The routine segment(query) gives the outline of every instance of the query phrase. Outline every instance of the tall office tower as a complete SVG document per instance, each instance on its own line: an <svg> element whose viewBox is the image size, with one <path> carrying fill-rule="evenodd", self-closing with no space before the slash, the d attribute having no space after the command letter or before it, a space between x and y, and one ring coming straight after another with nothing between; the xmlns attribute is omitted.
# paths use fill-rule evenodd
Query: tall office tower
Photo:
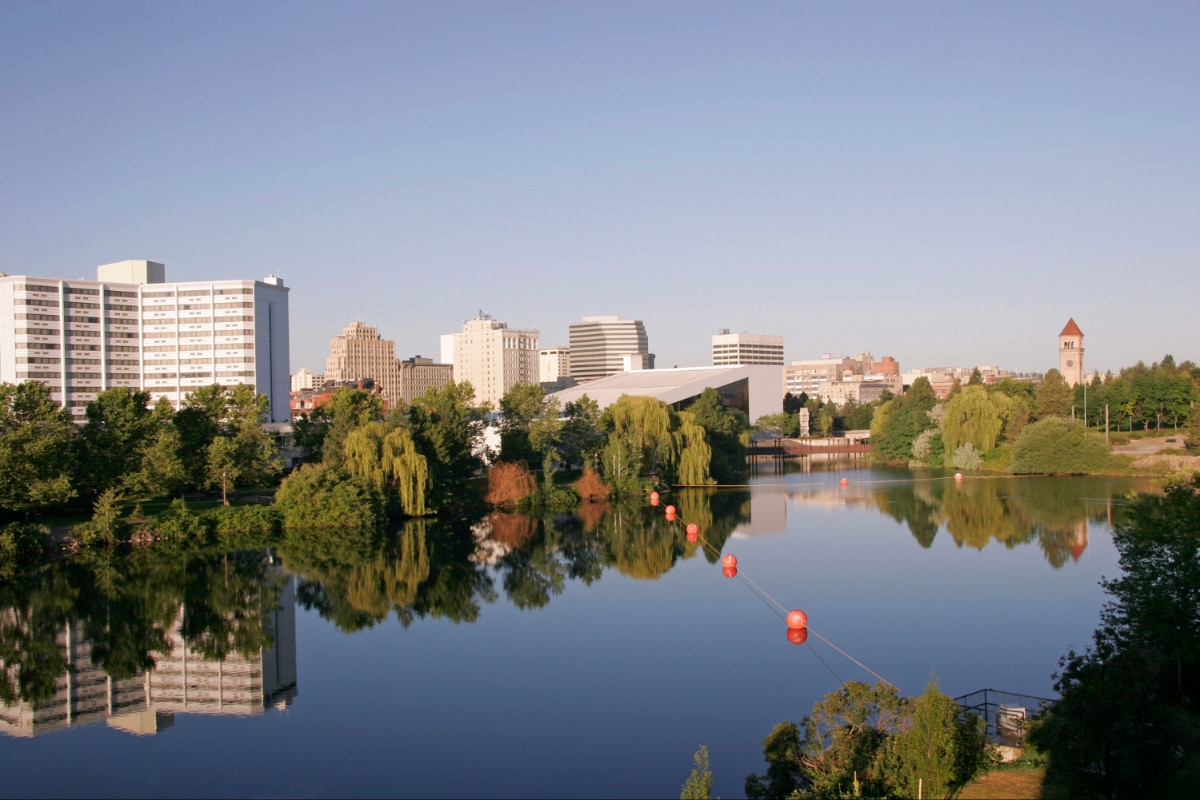
<svg viewBox="0 0 1200 800"><path fill-rule="evenodd" d="M166 283L164 264L140 259L99 266L96 281L0 274L0 382L38 380L48 385L53 399L68 409L77 423L83 421L86 407L101 391L120 386L146 389L154 400L165 397L178 408L187 394L203 386L248 384L268 397L270 422L286 422L289 418L289 345L288 290L277 275L259 281L245 280Z"/></svg>
<svg viewBox="0 0 1200 800"><path fill-rule="evenodd" d="M453 374L455 382L470 382L474 388L476 402L488 402L498 407L499 401L510 388L518 383L535 384L539 382L539 331L510 329L505 322L500 322L481 311L474 319L464 322L461 333L446 334L441 337L442 362L453 364Z"/></svg>
<svg viewBox="0 0 1200 800"><path fill-rule="evenodd" d="M431 358L424 358L419 355L399 362L400 372L401 396L404 401L410 403L430 389L439 389L452 381L453 369L451 364L435 363Z"/></svg>
<svg viewBox="0 0 1200 800"><path fill-rule="evenodd" d="M712 339L712 365L717 366L733 366L747 364L784 365L783 336L746 333L732 333L727 329L721 329Z"/></svg>
<svg viewBox="0 0 1200 800"><path fill-rule="evenodd" d="M552 348L540 349L539 354L539 382L544 383L553 383L564 377L570 377L570 347L558 346Z"/></svg>
<svg viewBox="0 0 1200 800"><path fill-rule="evenodd" d="M623 371L622 356L631 355L640 355L648 357L640 361L648 364L648 368L653 368L653 356L649 352L647 335L642 321L613 316L587 316L577 323L570 324L569 329L571 377L579 381L595 379L618 373Z"/></svg>
<svg viewBox="0 0 1200 800"><path fill-rule="evenodd" d="M382 339L377 329L358 320L346 326L342 333L332 338L324 376L325 381L355 381L361 379L373 379L381 389L385 398L392 402L402 397L399 365L396 358L394 341Z"/></svg>

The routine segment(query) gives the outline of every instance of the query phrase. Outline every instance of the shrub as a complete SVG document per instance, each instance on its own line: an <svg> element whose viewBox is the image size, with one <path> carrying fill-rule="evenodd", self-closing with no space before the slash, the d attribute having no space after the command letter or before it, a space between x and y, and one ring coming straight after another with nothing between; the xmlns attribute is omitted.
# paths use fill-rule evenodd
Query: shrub
<svg viewBox="0 0 1200 800"><path fill-rule="evenodd" d="M149 526L158 537L170 541L182 541L201 538L207 533L208 527L204 518L200 515L194 513L188 508L185 500L181 498L172 501L167 510L158 515L150 522Z"/></svg>
<svg viewBox="0 0 1200 800"><path fill-rule="evenodd" d="M385 520L384 501L379 491L365 479L350 477L335 466L310 464L300 468L283 481L276 495L276 506L280 511L285 529L358 527L376 528Z"/></svg>
<svg viewBox="0 0 1200 800"><path fill-rule="evenodd" d="M983 455L970 441L962 444L956 449L954 457L954 466L959 469L976 470L981 468L983 464Z"/></svg>
<svg viewBox="0 0 1200 800"><path fill-rule="evenodd" d="M254 505L219 507L206 511L203 517L216 534L230 534L241 533L273 536L282 532L283 522L283 513L275 506Z"/></svg>
<svg viewBox="0 0 1200 800"><path fill-rule="evenodd" d="M491 506L512 507L533 494L537 484L523 463L501 462L489 468L487 475L488 484L485 500Z"/></svg>
<svg viewBox="0 0 1200 800"><path fill-rule="evenodd" d="M1107 445L1101 435L1087 430L1082 422L1059 417L1047 417L1026 427L1013 446L1011 471L1016 474L1073 474L1105 472L1110 469L1112 463Z"/></svg>
<svg viewBox="0 0 1200 800"><path fill-rule="evenodd" d="M609 495L611 489L600 477L593 467L589 464L585 464L581 475L574 485L574 490L581 500L588 502L604 501Z"/></svg>

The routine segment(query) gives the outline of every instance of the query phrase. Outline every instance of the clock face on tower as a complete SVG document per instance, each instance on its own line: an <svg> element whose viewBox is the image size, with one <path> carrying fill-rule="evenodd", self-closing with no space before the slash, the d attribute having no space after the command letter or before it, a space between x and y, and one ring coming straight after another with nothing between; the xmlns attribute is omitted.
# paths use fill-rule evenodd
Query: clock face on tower
<svg viewBox="0 0 1200 800"><path fill-rule="evenodd" d="M1069 367L1073 367L1074 363L1072 359L1068 359L1066 362L1066 366Z"/></svg>

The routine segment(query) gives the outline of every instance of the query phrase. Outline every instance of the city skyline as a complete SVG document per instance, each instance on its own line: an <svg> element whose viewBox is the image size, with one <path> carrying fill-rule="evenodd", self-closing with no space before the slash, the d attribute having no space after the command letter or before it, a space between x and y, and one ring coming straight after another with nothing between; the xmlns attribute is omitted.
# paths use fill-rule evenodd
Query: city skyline
<svg viewBox="0 0 1200 800"><path fill-rule="evenodd" d="M438 337L482 306L515 327L539 330L545 346L567 343L569 323L587 315L618 314L644 321L659 367L707 364L712 334L721 329L783 335L786 361L872 349L912 366L987 364L1040 373L1058 365L1053 335L1072 317L1088 333L1088 369L1104 372L1171 354L1196 361L1200 322L1189 307L1200 255L1200 110L1192 77L1200 72L1200 8L1193 4L872 4L850 8L770 4L742 10L708 2L641 7L517 2L489 5L159 4L121 1L91 6L53 2L0 5L1 98L11 111L0 133L5 182L0 272L85 277L96 264L139 257L169 264L175 281L279 272L292 291L291 371L323 365L330 337L355 318L385 330L402 356L438 354Z"/></svg>

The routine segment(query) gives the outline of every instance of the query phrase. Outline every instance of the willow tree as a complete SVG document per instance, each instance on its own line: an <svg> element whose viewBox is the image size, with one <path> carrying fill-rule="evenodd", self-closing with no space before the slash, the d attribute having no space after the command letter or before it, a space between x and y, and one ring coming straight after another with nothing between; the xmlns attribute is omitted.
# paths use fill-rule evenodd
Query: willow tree
<svg viewBox="0 0 1200 800"><path fill-rule="evenodd" d="M970 443L983 453L994 449L1003 428L1008 398L1002 394L990 395L982 385L968 386L947 402L940 424L946 453L954 453L963 444Z"/></svg>
<svg viewBox="0 0 1200 800"><path fill-rule="evenodd" d="M673 433L673 413L668 405L652 397L624 395L606 411L606 415L610 421L612 436L629 444L640 453L644 471L651 475L667 472L674 466L676 451Z"/></svg>
<svg viewBox="0 0 1200 800"><path fill-rule="evenodd" d="M678 471L677 479L680 484L696 486L715 483L710 472L712 457L712 449L706 438L705 430L690 412L684 411L678 414L680 424L677 430L673 433Z"/></svg>
<svg viewBox="0 0 1200 800"><path fill-rule="evenodd" d="M372 422L355 429L347 436L344 445L345 467L351 475L364 478L385 493L393 489L398 493L401 509L406 516L419 516L427 513L426 490L431 486L426 458L418 452L411 434L404 428L388 428L384 423Z"/></svg>

